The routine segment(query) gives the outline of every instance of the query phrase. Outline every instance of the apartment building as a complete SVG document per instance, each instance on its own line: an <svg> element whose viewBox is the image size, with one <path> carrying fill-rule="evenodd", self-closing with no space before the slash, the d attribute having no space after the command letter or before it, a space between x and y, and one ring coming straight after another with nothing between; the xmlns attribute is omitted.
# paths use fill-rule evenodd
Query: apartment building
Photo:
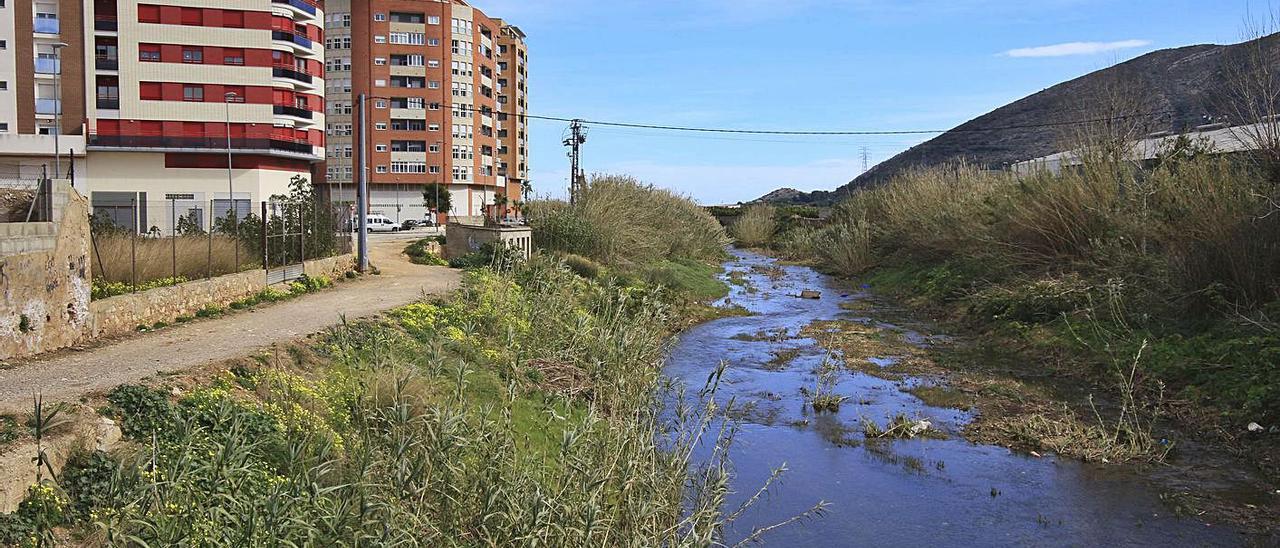
<svg viewBox="0 0 1280 548"><path fill-rule="evenodd" d="M518 199L520 182L511 166L525 167L523 138L512 121L500 118L498 83L503 44L510 53L509 70L524 69L524 34L461 0L338 0L329 2L327 57L328 146L325 179L334 201L354 201L357 140L365 138L368 148L369 211L400 220L430 216L422 201L422 186L433 183L448 185L452 206L448 215L467 217L498 214L499 195ZM364 136L355 116L359 94L366 94L368 119ZM519 96L508 92L508 101L524 104L523 90ZM509 157L505 166L499 152L506 147Z"/></svg>
<svg viewBox="0 0 1280 548"><path fill-rule="evenodd" d="M324 156L324 14L321 0L242 0L234 2L193 2L189 0L0 0L0 178L30 177L53 164L56 113L62 114L57 150L75 155L75 185L90 199L96 213L108 215L124 226L167 229L181 216L207 226L211 218L224 216L233 205L244 216L255 202L286 192L295 175L312 179ZM146 204L168 201L168 213L136 211ZM63 159L64 175L71 165Z"/></svg>
<svg viewBox="0 0 1280 548"><path fill-rule="evenodd" d="M80 0L0 0L0 180L32 180L46 176L53 177L59 172L64 178L69 171L82 167L85 151L84 123L85 115L83 58L80 54L84 49L82 6ZM61 152L62 159L55 161L55 149ZM61 128L55 131L60 117Z"/></svg>
<svg viewBox="0 0 1280 548"><path fill-rule="evenodd" d="M177 213L205 219L204 207L212 207L213 217L223 217L233 202L241 215L250 212L250 204L287 191L293 176L313 177L313 167L324 160L324 11L320 0L257 0L203 3L179 0L86 0L84 8L93 48L84 50L87 79L86 134L89 153L85 178L95 210L115 211L130 201L178 200Z"/></svg>

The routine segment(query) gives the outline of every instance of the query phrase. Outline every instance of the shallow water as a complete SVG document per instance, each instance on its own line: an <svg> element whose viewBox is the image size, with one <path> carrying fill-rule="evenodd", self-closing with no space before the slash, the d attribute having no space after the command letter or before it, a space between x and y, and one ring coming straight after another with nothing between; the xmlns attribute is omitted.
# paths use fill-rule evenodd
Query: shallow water
<svg viewBox="0 0 1280 548"><path fill-rule="evenodd" d="M912 344L929 345L943 337L899 328L876 319L874 307L850 313L839 304L865 297L806 267L783 266L783 276L774 280L758 269L775 265L771 258L737 250L729 268L747 271L747 286L734 286L726 301L749 309L751 316L723 318L697 326L681 335L668 360L666 373L698 389L722 359L728 364L716 399L735 398L747 408L735 415L743 424L730 453L735 473L730 511L764 484L773 469L785 463L788 470L769 495L751 507L725 531L730 546L759 527L768 526L804 512L820 500L830 503L825 515L767 533L762 539L767 546L1230 546L1242 544L1242 537L1228 527L1175 516L1150 485L1122 469L1089 465L1070 460L1024 456L1000 447L972 444L955 435L972 416L968 412L931 407L903 390L919 380L890 381L847 370L841 372L836 392L849 398L837 413L816 415L807 407L802 388L815 386L815 370L827 354L813 339L797 338L801 328L815 320L848 319L897 330ZM883 423L898 413L929 420L937 429L954 434L947 438L863 442L861 416ZM819 301L796 298L803 288L823 291ZM868 356L880 367L892 365L894 356Z"/></svg>

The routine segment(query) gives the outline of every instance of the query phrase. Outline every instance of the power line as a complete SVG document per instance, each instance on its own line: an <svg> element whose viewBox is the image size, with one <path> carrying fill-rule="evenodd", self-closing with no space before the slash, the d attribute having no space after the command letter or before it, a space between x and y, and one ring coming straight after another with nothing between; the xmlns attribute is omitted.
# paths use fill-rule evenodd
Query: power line
<svg viewBox="0 0 1280 548"><path fill-rule="evenodd" d="M815 130L764 130L696 127L604 121L574 118L495 112L521 118L572 123L576 121L583 124L603 126L685 132L730 134L807 136L872 136L923 135L949 133L978 133L1019 129L1031 129L1093 124L1157 116L1174 112L1167 110L1153 112L1109 117L1052 122L998 126L979 128L964 128L913 130L849 130L837 131Z"/></svg>

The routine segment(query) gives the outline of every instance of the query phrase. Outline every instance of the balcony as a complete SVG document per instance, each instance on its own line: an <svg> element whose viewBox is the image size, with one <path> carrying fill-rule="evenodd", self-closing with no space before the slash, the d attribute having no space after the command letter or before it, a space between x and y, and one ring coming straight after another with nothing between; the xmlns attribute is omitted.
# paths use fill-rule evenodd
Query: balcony
<svg viewBox="0 0 1280 548"><path fill-rule="evenodd" d="M36 33L55 34L59 34L60 31L59 18L38 17L33 20L33 31Z"/></svg>
<svg viewBox="0 0 1280 548"><path fill-rule="evenodd" d="M54 115L60 113L60 101L56 99L41 99L37 98L35 101L36 114Z"/></svg>
<svg viewBox="0 0 1280 548"><path fill-rule="evenodd" d="M96 15L94 22L94 29L98 31L111 32L118 32L118 21L116 16L110 15Z"/></svg>
<svg viewBox="0 0 1280 548"><path fill-rule="evenodd" d="M286 4L314 16L317 12L317 8L313 5L302 0L272 0L272 3L281 4Z"/></svg>
<svg viewBox="0 0 1280 548"><path fill-rule="evenodd" d="M104 135L90 134L87 146L109 148L142 148L227 150L228 142L225 136L205 137L179 137L148 135ZM314 149L310 143L260 138L234 138L229 141L233 150L273 150L314 156Z"/></svg>
<svg viewBox="0 0 1280 548"><path fill-rule="evenodd" d="M282 115L311 120L314 114L310 111L302 108L292 106L280 105L273 105L273 113L277 115Z"/></svg>
<svg viewBox="0 0 1280 548"><path fill-rule="evenodd" d="M117 57L95 57L95 66L97 70L118 71L119 66Z"/></svg>
<svg viewBox="0 0 1280 548"><path fill-rule="evenodd" d="M35 61L35 73L40 74L59 74L59 59L43 58L37 58Z"/></svg>
<svg viewBox="0 0 1280 548"><path fill-rule="evenodd" d="M301 47L309 49L311 48L313 44L311 40L303 36L298 35L288 31L276 30L272 30L272 39L275 40L290 42Z"/></svg>
<svg viewBox="0 0 1280 548"><path fill-rule="evenodd" d="M273 77L285 78L309 84L313 83L313 77L286 66L273 66Z"/></svg>

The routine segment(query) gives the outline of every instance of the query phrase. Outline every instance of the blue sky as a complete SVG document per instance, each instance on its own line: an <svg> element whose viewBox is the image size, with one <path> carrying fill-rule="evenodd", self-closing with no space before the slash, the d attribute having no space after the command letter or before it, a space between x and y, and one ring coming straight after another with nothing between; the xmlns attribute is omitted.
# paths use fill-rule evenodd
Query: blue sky
<svg viewBox="0 0 1280 548"><path fill-rule="evenodd" d="M1041 89L1153 50L1202 43L1239 42L1247 15L1264 13L1265 2L1236 0L476 0L472 3L521 27L530 36L530 114L670 125L789 130L905 130L949 128ZM805 190L834 188L861 173L863 146L872 165L928 137L814 137L705 136L591 126L583 161L588 172L628 173L660 186L676 189L704 203L746 201L783 185ZM564 196L569 162L561 142L566 123L531 121L531 180L538 195Z"/></svg>

